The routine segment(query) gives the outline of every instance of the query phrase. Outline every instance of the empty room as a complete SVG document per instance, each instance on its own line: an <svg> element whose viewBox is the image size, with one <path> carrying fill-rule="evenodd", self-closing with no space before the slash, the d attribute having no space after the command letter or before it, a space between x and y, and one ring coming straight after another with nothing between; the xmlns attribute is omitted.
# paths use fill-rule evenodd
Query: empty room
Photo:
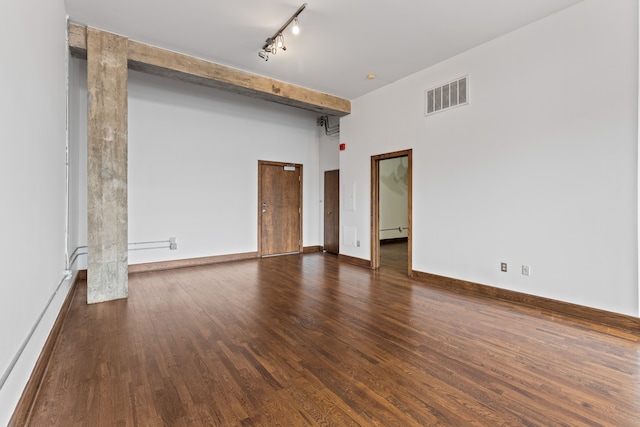
<svg viewBox="0 0 640 427"><path fill-rule="evenodd" d="M638 0L484 0L372 2L357 0L260 1L6 0L0 5L3 61L1 79L3 235L7 240L0 250L5 273L0 292L0 425L15 426L497 426L640 426L640 350L638 116Z"/></svg>

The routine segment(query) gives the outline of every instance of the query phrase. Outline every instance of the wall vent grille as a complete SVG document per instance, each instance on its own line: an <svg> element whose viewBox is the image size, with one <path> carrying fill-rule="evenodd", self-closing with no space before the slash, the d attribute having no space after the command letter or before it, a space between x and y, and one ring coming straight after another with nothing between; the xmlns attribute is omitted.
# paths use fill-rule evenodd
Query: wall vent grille
<svg viewBox="0 0 640 427"><path fill-rule="evenodd" d="M464 76L448 83L426 90L426 116L430 115L456 107L468 104L469 100L469 91L468 76Z"/></svg>

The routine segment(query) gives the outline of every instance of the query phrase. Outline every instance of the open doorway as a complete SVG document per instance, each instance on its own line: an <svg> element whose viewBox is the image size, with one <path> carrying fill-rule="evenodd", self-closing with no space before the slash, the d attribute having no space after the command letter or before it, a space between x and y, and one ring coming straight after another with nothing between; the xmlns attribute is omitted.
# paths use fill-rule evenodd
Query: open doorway
<svg viewBox="0 0 640 427"><path fill-rule="evenodd" d="M412 243L412 150L405 150L371 157L371 269L377 269L386 264L392 268L405 268L408 276L412 276L412 258L411 253Z"/></svg>

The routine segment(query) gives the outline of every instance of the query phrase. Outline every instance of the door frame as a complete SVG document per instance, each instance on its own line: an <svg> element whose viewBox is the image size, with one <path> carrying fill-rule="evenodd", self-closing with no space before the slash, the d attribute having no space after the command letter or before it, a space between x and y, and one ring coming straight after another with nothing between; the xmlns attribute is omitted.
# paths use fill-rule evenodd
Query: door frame
<svg viewBox="0 0 640 427"><path fill-rule="evenodd" d="M258 178L257 201L258 225L258 244L257 257L261 258L263 256L262 251L262 207L261 203L262 187L262 165L283 166L281 167L289 166L293 166L300 169L299 182L299 213L300 217L299 226L299 237L298 252L303 254L303 165L295 163L258 160Z"/></svg>
<svg viewBox="0 0 640 427"><path fill-rule="evenodd" d="M371 214L370 218L371 228L371 258L370 269L376 269L380 268L380 220L379 216L380 208L380 161L393 158L404 157L408 157L408 259L408 269L407 276L413 277L412 262L412 177L413 173L412 168L412 149L408 149L394 152L371 156Z"/></svg>

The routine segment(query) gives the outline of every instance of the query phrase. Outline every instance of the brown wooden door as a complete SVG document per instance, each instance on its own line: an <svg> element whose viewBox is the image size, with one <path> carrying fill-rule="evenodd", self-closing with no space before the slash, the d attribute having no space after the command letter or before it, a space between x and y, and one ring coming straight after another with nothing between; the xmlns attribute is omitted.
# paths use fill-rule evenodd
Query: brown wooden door
<svg viewBox="0 0 640 427"><path fill-rule="evenodd" d="M324 184L324 249L326 252L339 254L339 237L340 207L339 202L340 198L339 193L340 188L339 179L339 170L325 171Z"/></svg>
<svg viewBox="0 0 640 427"><path fill-rule="evenodd" d="M283 163L259 161L259 256L266 256L302 252L302 165L295 165Z"/></svg>

